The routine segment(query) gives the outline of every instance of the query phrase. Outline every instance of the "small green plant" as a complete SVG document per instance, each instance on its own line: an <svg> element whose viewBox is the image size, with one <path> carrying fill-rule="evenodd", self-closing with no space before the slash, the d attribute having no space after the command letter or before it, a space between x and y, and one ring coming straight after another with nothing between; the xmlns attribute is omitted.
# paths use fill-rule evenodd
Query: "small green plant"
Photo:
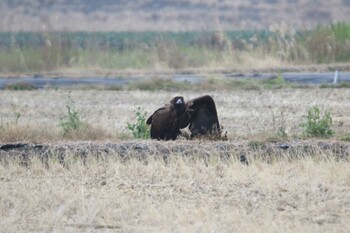
<svg viewBox="0 0 350 233"><path fill-rule="evenodd" d="M135 112L136 116L136 123L127 123L127 129L129 129L132 133L133 137L137 139L149 139L150 137L150 131L149 127L146 123L146 118L147 112L142 112L141 108L139 107L138 106Z"/></svg>
<svg viewBox="0 0 350 233"><path fill-rule="evenodd" d="M308 110L308 114L307 117L306 122L302 123L301 126L304 130L303 134L308 137L313 137L328 138L334 135L334 131L331 129L332 123L332 118L330 114L331 113L327 111L326 110L322 117L320 111L320 110L316 105Z"/></svg>
<svg viewBox="0 0 350 233"><path fill-rule="evenodd" d="M63 136L66 136L72 132L82 131L82 130L86 128L86 124L82 121L79 113L75 108L75 104L71 97L69 92L67 103L66 102L67 113L66 115L62 115L60 116L59 125L62 129L63 133Z"/></svg>
<svg viewBox="0 0 350 233"><path fill-rule="evenodd" d="M287 82L285 80L282 75L282 73L277 73L279 74L275 77L267 79L268 80L263 80L261 81L265 88L270 89L276 89L280 88L287 87L289 86Z"/></svg>

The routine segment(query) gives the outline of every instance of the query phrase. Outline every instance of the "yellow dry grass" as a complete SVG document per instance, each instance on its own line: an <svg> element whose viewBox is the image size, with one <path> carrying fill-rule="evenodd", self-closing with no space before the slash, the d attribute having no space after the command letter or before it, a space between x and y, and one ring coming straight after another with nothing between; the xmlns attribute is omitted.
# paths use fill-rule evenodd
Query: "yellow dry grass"
<svg viewBox="0 0 350 233"><path fill-rule="evenodd" d="M133 159L124 162L112 156L104 160L97 160L91 156L84 165L80 160L70 160L68 167L63 167L56 161L49 161L49 169L36 159L32 159L30 167L24 167L18 162L0 163L0 232L345 232L350 232L350 164L331 160L300 159L289 162L282 160L273 164L268 164L262 161L256 160L249 166L242 165L239 161L233 159L224 161L215 156L211 156L207 164L200 159L174 156L166 163L156 159L146 162Z"/></svg>

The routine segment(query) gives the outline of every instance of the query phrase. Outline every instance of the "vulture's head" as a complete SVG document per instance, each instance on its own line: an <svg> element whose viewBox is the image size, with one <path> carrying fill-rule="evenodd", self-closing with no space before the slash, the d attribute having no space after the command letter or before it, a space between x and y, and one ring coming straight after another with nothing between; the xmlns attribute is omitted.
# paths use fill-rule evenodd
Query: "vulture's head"
<svg viewBox="0 0 350 233"><path fill-rule="evenodd" d="M184 112L186 107L184 99L182 96L177 96L173 98L170 102L170 103L176 110L178 114L180 114Z"/></svg>

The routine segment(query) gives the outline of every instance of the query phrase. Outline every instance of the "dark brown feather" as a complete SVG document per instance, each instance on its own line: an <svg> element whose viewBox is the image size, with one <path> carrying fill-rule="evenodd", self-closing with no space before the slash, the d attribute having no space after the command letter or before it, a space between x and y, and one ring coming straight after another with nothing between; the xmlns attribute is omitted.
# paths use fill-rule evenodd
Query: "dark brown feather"
<svg viewBox="0 0 350 233"><path fill-rule="evenodd" d="M180 128L183 128L183 124L185 120L186 113L185 108L186 106L183 97L177 96L171 100L169 104L157 110L147 119L146 123L151 125L151 138L161 140L175 140L180 133Z"/></svg>
<svg viewBox="0 0 350 233"><path fill-rule="evenodd" d="M201 135L215 135L220 134L220 126L219 122L215 103L212 97L208 95L205 95L191 100L187 103L189 111L190 117L190 121L189 128L191 132L191 137L195 137Z"/></svg>

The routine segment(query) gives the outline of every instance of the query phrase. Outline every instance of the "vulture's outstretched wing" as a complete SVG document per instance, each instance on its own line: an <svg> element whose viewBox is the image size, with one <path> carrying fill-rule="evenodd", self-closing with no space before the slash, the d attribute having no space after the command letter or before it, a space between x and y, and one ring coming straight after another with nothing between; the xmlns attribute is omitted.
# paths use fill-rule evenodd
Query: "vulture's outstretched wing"
<svg viewBox="0 0 350 233"><path fill-rule="evenodd" d="M195 137L199 135L216 135L220 134L220 126L219 122L215 103L212 97L207 95L190 100L187 104L187 108L190 116L189 128L191 132L191 137Z"/></svg>

